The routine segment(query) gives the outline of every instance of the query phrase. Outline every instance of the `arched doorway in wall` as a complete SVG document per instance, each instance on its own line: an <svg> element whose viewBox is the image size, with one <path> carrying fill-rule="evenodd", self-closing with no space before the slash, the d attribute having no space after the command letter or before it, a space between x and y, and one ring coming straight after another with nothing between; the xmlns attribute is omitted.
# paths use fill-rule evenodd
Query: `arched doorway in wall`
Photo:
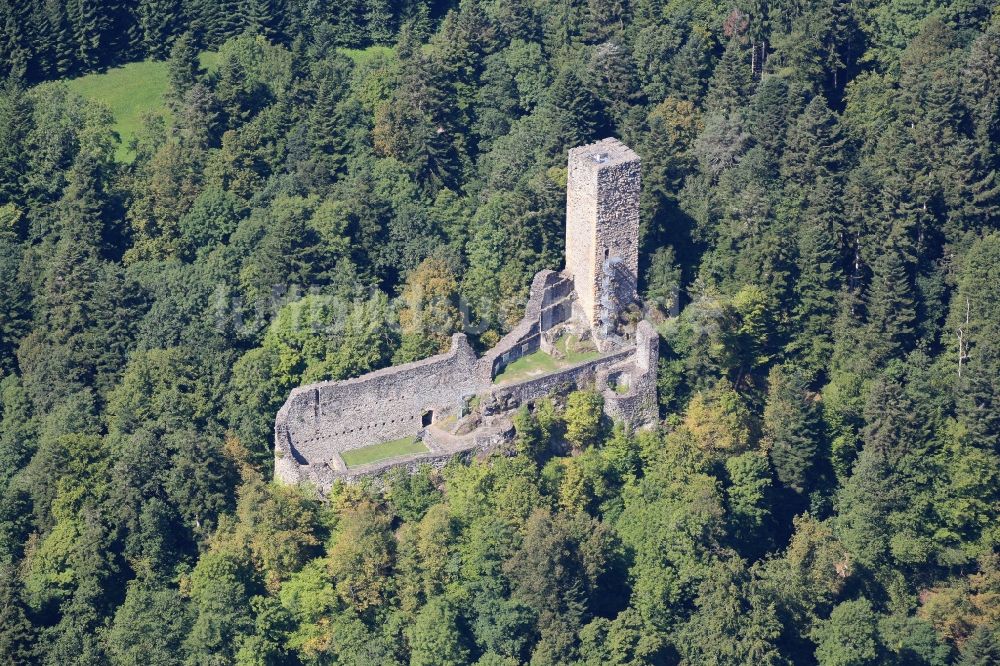
<svg viewBox="0 0 1000 666"><path fill-rule="evenodd" d="M427 409L422 413L421 418L421 426L426 427L430 426L433 422L434 418L434 411L431 409Z"/></svg>

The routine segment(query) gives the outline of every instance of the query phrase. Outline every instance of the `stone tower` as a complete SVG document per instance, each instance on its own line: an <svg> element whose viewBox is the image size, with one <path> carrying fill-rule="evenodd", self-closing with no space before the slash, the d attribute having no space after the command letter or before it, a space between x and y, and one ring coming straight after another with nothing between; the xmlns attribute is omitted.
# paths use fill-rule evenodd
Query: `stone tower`
<svg viewBox="0 0 1000 666"><path fill-rule="evenodd" d="M573 279L580 306L598 338L607 337L620 309L637 299L640 169L640 158L636 153L617 139L608 138L595 143L570 149L568 163L566 242L566 271Z"/></svg>

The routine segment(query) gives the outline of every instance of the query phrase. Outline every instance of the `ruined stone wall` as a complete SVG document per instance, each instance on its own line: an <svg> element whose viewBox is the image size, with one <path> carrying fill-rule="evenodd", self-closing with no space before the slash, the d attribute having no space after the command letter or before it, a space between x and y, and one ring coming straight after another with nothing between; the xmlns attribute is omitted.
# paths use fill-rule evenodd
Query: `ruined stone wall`
<svg viewBox="0 0 1000 666"><path fill-rule="evenodd" d="M658 419L658 406L656 388L656 375L659 347L659 335L648 321L642 321L636 327L636 346L533 379L494 387L482 401L482 409L486 415L504 413L517 409L524 404L555 393L567 393L575 389L591 387L601 392L604 398L604 411L610 418L624 421L636 428L653 423ZM616 390L617 383L623 376L627 378L628 390L623 393Z"/></svg>
<svg viewBox="0 0 1000 666"><path fill-rule="evenodd" d="M383 487L390 474L398 467L403 467L411 474L416 472L421 467L426 465L436 469L441 469L456 458L470 459L475 453L474 449L464 452L433 455L415 455L394 459L389 463L382 463L361 468L338 472L327 466L310 466L301 468L296 483L309 482L324 496L337 481L351 483L363 479L371 481L375 487Z"/></svg>
<svg viewBox="0 0 1000 666"><path fill-rule="evenodd" d="M636 346L539 377L517 383L495 386L465 379L471 376L472 351L461 335L454 338L452 352L424 361L388 369L352 380L308 386L296 390L281 411L276 426L275 478L286 483L310 482L324 491L335 481L377 476L398 465L413 468L425 463L440 466L462 451L417 454L352 470L338 468L333 459L335 453L421 431L419 415L425 408L441 409L441 414L460 409L464 398L475 392L480 396L480 409L487 418L508 414L522 405L555 394L564 394L579 388L596 388L605 398L604 412L610 417L638 427L656 422L658 411L656 396L656 369L658 354L658 336L653 326L644 320L636 328ZM332 402L339 400L341 415L363 411L367 415L350 434L347 422L335 419ZM483 451L495 446L495 433L485 431L471 438L470 450ZM624 394L615 390L615 383L627 374L629 389ZM391 396L381 397L387 389Z"/></svg>
<svg viewBox="0 0 1000 666"><path fill-rule="evenodd" d="M563 393L579 388L595 386L595 381L602 369L616 364L632 356L634 352L630 349L610 354L600 358L585 362L533 379L511 384L503 384L492 389L482 403L482 408L486 414L507 412L518 408L523 404L556 393Z"/></svg>
<svg viewBox="0 0 1000 666"><path fill-rule="evenodd" d="M483 355L477 365L477 374L481 383L488 384L508 365L522 356L540 349L541 335L555 326L569 319L572 312L573 282L559 272L544 270L537 273L531 285L529 298L522 320L490 350Z"/></svg>
<svg viewBox="0 0 1000 666"><path fill-rule="evenodd" d="M484 387L475 374L476 356L463 334L455 334L450 352L416 362L384 369L349 380L311 384L294 389L276 418L276 475L295 477L302 472L295 467L331 463L334 454L380 442L417 434L423 426L421 417L431 410L435 419L460 413L465 398L481 392Z"/></svg>
<svg viewBox="0 0 1000 666"><path fill-rule="evenodd" d="M637 427L654 423L659 418L659 407L657 397L656 375L659 350L659 336L653 325L643 319L636 327L636 347L633 354L623 363L608 367L602 376L598 375L598 384L604 386L603 393L605 400L605 413L613 419L623 421ZM616 387L623 377L627 377L628 389L624 394L617 391Z"/></svg>
<svg viewBox="0 0 1000 666"><path fill-rule="evenodd" d="M616 299L627 301L636 300L635 288L638 272L638 258L640 159L636 153L616 139L606 139L595 143L573 149L569 152L567 194L566 244L566 273L573 278L580 304L590 325L596 329L605 288L603 279L608 259L618 260L611 282Z"/></svg>

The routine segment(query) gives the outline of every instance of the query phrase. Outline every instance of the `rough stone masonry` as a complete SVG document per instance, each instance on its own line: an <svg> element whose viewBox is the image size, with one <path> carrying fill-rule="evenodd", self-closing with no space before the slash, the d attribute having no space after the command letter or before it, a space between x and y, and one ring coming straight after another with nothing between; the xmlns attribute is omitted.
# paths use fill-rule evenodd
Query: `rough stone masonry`
<svg viewBox="0 0 1000 666"><path fill-rule="evenodd" d="M295 388L277 414L275 426L275 479L287 483L312 483L323 493L336 481L381 474L395 465L413 469L421 462L438 465L452 457L495 447L511 437L511 412L546 395L564 394L576 388L591 387L603 394L606 415L638 427L653 423L658 417L655 376L658 353L658 334L647 320L631 323L624 314L637 305L640 157L617 139L611 138L570 150L568 165L566 236L566 268L560 272L545 270L535 276L523 320L479 359L462 333L454 335L449 352L342 381L316 383ZM563 334L592 345L596 353L587 360L518 381L496 382L505 368L519 358L540 350L558 356L555 340ZM341 456L344 452L410 436L419 437L428 451L348 469Z"/></svg>
<svg viewBox="0 0 1000 666"><path fill-rule="evenodd" d="M606 139L594 144L578 147L569 151L567 195L566 244L566 273L571 276L585 317L592 327L597 326L603 309L610 302L637 301L635 288L638 265L640 159L636 153L616 139ZM620 293L609 293L608 282L620 277L617 284ZM605 275L614 270L616 275Z"/></svg>

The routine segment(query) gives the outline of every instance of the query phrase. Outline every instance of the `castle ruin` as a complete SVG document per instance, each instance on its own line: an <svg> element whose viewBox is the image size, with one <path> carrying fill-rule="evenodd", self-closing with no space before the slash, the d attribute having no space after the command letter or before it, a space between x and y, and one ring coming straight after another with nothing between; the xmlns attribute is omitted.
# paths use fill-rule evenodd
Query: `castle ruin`
<svg viewBox="0 0 1000 666"><path fill-rule="evenodd" d="M615 138L571 149L568 164L566 236L566 268L561 272L543 270L534 277L523 319L490 350L478 359L463 333L454 335L448 352L408 364L386 368L347 380L316 383L295 388L277 414L275 426L275 479L287 483L310 482L325 492L335 481L375 475L395 466L441 465L457 455L491 450L512 438L511 415L524 404L531 407L536 399L589 386L603 394L605 414L638 428L654 422L658 415L655 380L659 337L650 322L639 319L637 291L640 170L639 156ZM343 455L375 445L402 440L419 442L420 451L349 467ZM531 370L530 359L547 354L546 370ZM504 372L519 360L530 369L521 376Z"/></svg>

